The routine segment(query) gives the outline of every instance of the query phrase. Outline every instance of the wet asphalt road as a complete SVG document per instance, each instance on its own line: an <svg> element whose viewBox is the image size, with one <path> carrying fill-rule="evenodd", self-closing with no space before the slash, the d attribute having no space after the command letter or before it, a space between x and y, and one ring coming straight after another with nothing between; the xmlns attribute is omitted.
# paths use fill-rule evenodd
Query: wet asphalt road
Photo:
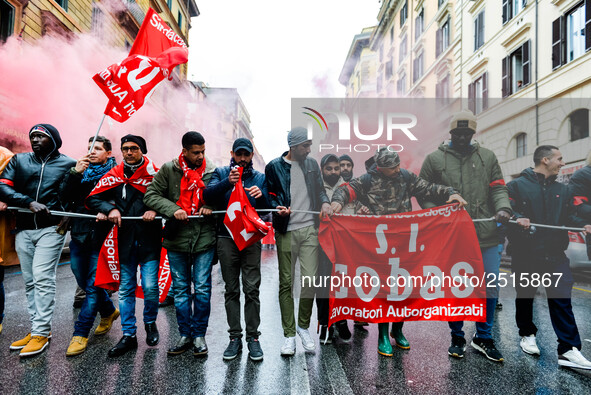
<svg viewBox="0 0 591 395"><path fill-rule="evenodd" d="M11 342L26 335L29 329L23 282L17 268L7 269L5 282L7 301L4 330L0 336L0 394L71 394L159 394L182 393L211 394L307 394L342 394L407 393L418 394L463 393L476 394L495 393L516 394L591 393L591 373L557 367L556 339L550 323L545 298L536 300L535 313L541 357L527 356L518 346L519 339L514 320L514 289L508 288L500 290L503 309L496 312L494 335L506 361L502 363L491 362L469 347L463 360L452 359L446 354L450 338L447 324L443 322L424 323L410 322L405 324L404 331L411 344L411 350L405 351L396 349L392 358L379 356L376 351L377 325L371 325L368 332L355 330L351 343L337 341L331 345L318 346L316 353L305 353L298 338L296 355L291 358L280 357L279 350L283 341L277 295L278 291L277 261L274 250L263 250L261 298L262 319L260 340L265 354L264 360L258 364L249 360L246 346L238 358L229 362L223 361L222 354L227 344L227 327L223 302L223 283L218 265L214 266L212 312L207 337L209 357L198 359L189 353L174 357L167 357L166 349L178 339L174 307L161 308L157 322L161 337L160 345L153 347L146 346L143 325L138 330L139 350L117 359L107 359L107 352L118 340L121 334L120 320L116 321L110 333L102 337L90 337L88 350L80 356L66 359L65 351L69 343L78 310L72 308L75 281L68 264L62 264L58 269L58 291L50 346L44 354L28 359L19 359L17 353L8 351ZM573 289L573 305L582 339L591 339L591 288L587 275ZM591 342L583 341L583 354L591 358ZM474 334L474 323L466 323L467 340ZM142 302L136 306L140 318ZM317 328L314 319L311 328Z"/></svg>

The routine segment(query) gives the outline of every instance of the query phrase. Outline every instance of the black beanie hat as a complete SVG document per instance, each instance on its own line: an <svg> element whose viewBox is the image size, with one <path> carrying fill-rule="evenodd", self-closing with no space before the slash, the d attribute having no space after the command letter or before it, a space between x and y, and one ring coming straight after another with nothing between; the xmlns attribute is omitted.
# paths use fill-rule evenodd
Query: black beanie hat
<svg viewBox="0 0 591 395"><path fill-rule="evenodd" d="M143 137L130 134L127 135L121 138L121 145L122 145L127 142L132 142L137 144L140 148L143 154L147 154L147 151L146 142Z"/></svg>
<svg viewBox="0 0 591 395"><path fill-rule="evenodd" d="M351 162L352 165L354 165L354 163L352 159L349 155L345 154L344 154L339 157L339 161L343 161L344 160Z"/></svg>
<svg viewBox="0 0 591 395"><path fill-rule="evenodd" d="M61 136L58 131L53 125L49 124L37 124L31 128L29 132L29 136L34 132L39 132L44 134L51 138L55 146L54 150L61 148L62 144Z"/></svg>

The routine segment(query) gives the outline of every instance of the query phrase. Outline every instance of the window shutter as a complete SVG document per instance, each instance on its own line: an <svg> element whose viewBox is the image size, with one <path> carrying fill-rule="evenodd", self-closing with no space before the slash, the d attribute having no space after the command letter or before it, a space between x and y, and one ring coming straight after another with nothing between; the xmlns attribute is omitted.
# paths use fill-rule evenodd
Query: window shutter
<svg viewBox="0 0 591 395"><path fill-rule="evenodd" d="M560 17L553 21L552 26L552 68L555 69L561 65L561 17Z"/></svg>
<svg viewBox="0 0 591 395"><path fill-rule="evenodd" d="M510 57L505 57L507 58L502 59L502 96L503 98L508 96L509 92L508 88L510 82L508 72L509 74L509 68L508 66L510 61Z"/></svg>
<svg viewBox="0 0 591 395"><path fill-rule="evenodd" d="M531 63L530 60L530 39L523 44L522 49L522 60L523 82L523 86L529 85L531 81L530 76Z"/></svg>
<svg viewBox="0 0 591 395"><path fill-rule="evenodd" d="M502 3L502 23L504 24L511 19L510 10L511 1L509 0L503 0Z"/></svg>
<svg viewBox="0 0 591 395"><path fill-rule="evenodd" d="M488 90L487 83L488 72L485 72L482 76L482 109L485 110L488 108Z"/></svg>
<svg viewBox="0 0 591 395"><path fill-rule="evenodd" d="M442 43L443 29L441 28L436 31L436 58L437 56L438 58L442 51Z"/></svg>
<svg viewBox="0 0 591 395"><path fill-rule="evenodd" d="M587 0L585 2L585 47L586 51L590 50L591 48L591 1Z"/></svg>
<svg viewBox="0 0 591 395"><path fill-rule="evenodd" d="M474 114L475 112L475 83L470 83L468 87L468 107Z"/></svg>

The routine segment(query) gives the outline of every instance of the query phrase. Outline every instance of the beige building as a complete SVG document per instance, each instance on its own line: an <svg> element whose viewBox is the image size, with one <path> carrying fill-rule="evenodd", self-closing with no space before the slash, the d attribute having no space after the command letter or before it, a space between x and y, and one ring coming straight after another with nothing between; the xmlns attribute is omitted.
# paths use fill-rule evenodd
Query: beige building
<svg viewBox="0 0 591 395"><path fill-rule="evenodd" d="M369 48L370 39L376 27L363 28L361 33L355 36L348 53L339 77L339 82L346 87L346 97L350 98L363 97L375 97L377 93L376 88L376 53Z"/></svg>

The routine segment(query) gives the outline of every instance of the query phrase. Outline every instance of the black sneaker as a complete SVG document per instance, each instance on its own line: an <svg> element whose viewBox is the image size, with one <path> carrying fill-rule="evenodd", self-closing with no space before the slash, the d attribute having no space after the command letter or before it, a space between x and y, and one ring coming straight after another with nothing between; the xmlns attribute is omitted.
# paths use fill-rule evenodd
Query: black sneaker
<svg viewBox="0 0 591 395"><path fill-rule="evenodd" d="M351 333L348 327L347 320L338 321L335 325L338 332L339 336L342 340L347 341L351 339Z"/></svg>
<svg viewBox="0 0 591 395"><path fill-rule="evenodd" d="M320 344L324 344L323 345L332 343L332 339L334 335L334 325L329 328L325 325L321 325L319 338Z"/></svg>
<svg viewBox="0 0 591 395"><path fill-rule="evenodd" d="M252 338L248 340L249 358L254 361L261 361L263 358L263 352L259 342L258 338Z"/></svg>
<svg viewBox="0 0 591 395"><path fill-rule="evenodd" d="M493 339L483 339L474 337L470 345L483 354L489 359L493 361L500 362L505 361L502 355L496 348Z"/></svg>
<svg viewBox="0 0 591 395"><path fill-rule="evenodd" d="M451 345L448 349L448 354L453 357L459 358L463 358L466 347L466 341L464 337L452 335Z"/></svg>
<svg viewBox="0 0 591 395"><path fill-rule="evenodd" d="M231 360L235 359L242 349L242 342L241 338L231 338L229 343L225 351L224 350L223 359L226 360Z"/></svg>

